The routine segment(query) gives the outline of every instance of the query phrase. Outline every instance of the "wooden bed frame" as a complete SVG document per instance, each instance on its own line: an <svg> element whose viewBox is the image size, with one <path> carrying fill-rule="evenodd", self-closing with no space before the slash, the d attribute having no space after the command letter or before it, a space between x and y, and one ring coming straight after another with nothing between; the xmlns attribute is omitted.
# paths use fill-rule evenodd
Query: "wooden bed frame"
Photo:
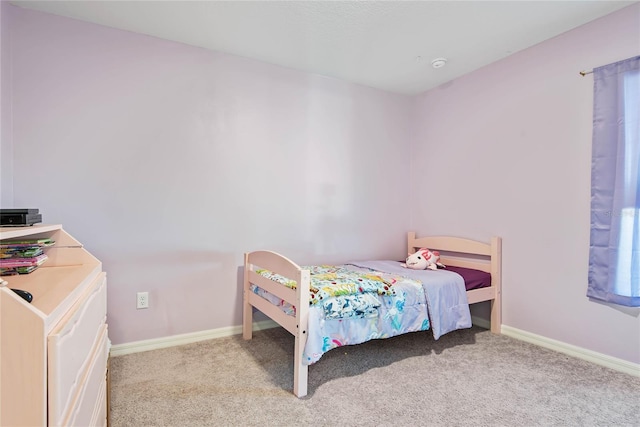
<svg viewBox="0 0 640 427"><path fill-rule="evenodd" d="M294 381L293 392L299 398L307 395L308 365L303 365L302 360L308 334L307 329L309 310L310 272L301 268L291 260L277 253L269 251L258 251L245 254L244 273L243 332L243 338L248 340L252 338L253 322L253 307L259 310L295 336L294 364ZM444 265L471 268L491 273L491 286L483 288L467 291L468 304L491 301L491 332L499 334L501 325L501 237L492 237L490 244L462 238L441 236L416 238L415 232L409 232L407 238L408 253L414 253L416 249L424 247L440 251L441 261ZM273 294L296 307L296 316L291 316L286 314L278 307L251 291L250 287L252 283ZM261 268L266 269L297 282L297 289L291 289L264 277L254 271Z"/></svg>

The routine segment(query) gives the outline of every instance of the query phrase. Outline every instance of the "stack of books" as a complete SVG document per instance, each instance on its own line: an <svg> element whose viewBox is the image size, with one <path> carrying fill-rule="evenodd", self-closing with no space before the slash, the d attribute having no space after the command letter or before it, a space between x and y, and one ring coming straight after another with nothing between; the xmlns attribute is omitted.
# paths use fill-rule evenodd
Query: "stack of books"
<svg viewBox="0 0 640 427"><path fill-rule="evenodd" d="M16 241L5 241L0 244L0 276L31 273L35 270L47 260L47 256L42 248L50 246L56 243L51 239L45 238L43 239L35 239Z"/></svg>

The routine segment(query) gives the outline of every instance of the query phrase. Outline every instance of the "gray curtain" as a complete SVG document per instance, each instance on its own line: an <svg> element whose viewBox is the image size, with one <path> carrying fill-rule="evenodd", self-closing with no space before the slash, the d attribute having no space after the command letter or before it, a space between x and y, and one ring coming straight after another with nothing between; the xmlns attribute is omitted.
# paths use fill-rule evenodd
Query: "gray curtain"
<svg viewBox="0 0 640 427"><path fill-rule="evenodd" d="M640 56L594 69L594 99L592 161L591 224L588 297L627 306L640 306L640 135Z"/></svg>

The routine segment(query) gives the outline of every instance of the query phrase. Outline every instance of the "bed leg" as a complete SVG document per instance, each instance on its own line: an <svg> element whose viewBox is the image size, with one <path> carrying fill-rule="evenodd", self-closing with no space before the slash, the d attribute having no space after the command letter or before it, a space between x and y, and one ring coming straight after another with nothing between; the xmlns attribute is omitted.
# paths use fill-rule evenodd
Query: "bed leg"
<svg viewBox="0 0 640 427"><path fill-rule="evenodd" d="M302 360L302 349L298 349L300 340L296 337L296 346L294 359L294 388L293 393L299 398L306 396L308 391L308 365L303 365Z"/></svg>
<svg viewBox="0 0 640 427"><path fill-rule="evenodd" d="M246 341L252 339L253 317L253 311L252 306L245 301L243 304L243 337Z"/></svg>
<svg viewBox="0 0 640 427"><path fill-rule="evenodd" d="M491 332L497 334L501 334L501 314L500 299L499 301L500 296L496 297L498 298L491 300Z"/></svg>
<svg viewBox="0 0 640 427"><path fill-rule="evenodd" d="M246 252L245 257L244 269L243 290L243 337L246 341L252 339L253 319L253 309L249 301L249 294L250 290L249 285L249 272L250 266L248 260L248 255Z"/></svg>

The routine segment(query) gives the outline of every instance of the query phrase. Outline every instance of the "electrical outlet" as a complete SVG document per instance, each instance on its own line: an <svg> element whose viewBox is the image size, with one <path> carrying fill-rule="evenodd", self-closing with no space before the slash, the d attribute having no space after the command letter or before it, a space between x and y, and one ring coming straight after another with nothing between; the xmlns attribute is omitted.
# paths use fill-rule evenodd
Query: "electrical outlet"
<svg viewBox="0 0 640 427"><path fill-rule="evenodd" d="M149 307L149 296L148 292L138 292L137 295L137 309L145 309Z"/></svg>

